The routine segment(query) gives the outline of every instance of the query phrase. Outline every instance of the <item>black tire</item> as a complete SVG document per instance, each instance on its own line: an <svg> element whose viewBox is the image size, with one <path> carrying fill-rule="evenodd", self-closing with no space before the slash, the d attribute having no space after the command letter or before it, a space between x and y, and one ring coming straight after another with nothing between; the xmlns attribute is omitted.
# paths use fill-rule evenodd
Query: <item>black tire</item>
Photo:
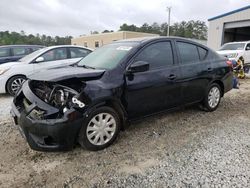
<svg viewBox="0 0 250 188"><path fill-rule="evenodd" d="M101 150L108 147L109 146L114 142L117 137L120 130L121 124L120 119L118 115L113 109L109 107L103 106L92 111L87 118L83 123L82 127L79 133L78 140L79 144L84 148L88 150L94 151ZM106 113L112 116L115 121L116 124L114 133L112 137L108 142L104 144L98 145L91 143L87 135L87 126L88 128L91 124L91 120L97 116L99 114L106 114ZM94 138L97 136L93 136Z"/></svg>
<svg viewBox="0 0 250 188"><path fill-rule="evenodd" d="M15 81L25 80L28 79L24 76L20 75L16 76L14 76L8 80L7 85L6 83L6 88L8 93L13 96L17 93L20 88L17 88L17 90L13 90L13 87L12 86Z"/></svg>
<svg viewBox="0 0 250 188"><path fill-rule="evenodd" d="M218 84L214 83L210 85L207 90L206 95L202 103L201 104L201 109L205 111L210 112L215 111L218 107L220 103L222 94L221 88ZM218 89L219 93L219 98L218 103L217 101L215 106L214 106L209 103L209 95L210 91L214 88Z"/></svg>

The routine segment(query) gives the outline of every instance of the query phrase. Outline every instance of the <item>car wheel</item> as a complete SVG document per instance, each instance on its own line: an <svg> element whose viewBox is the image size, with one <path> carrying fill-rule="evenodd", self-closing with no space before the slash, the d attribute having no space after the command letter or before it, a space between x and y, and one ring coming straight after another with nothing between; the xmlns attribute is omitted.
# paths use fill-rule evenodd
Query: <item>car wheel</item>
<svg viewBox="0 0 250 188"><path fill-rule="evenodd" d="M209 87L204 100L202 105L203 109L204 110L210 112L211 112L217 109L220 103L221 97L221 89L219 85L215 83L214 83Z"/></svg>
<svg viewBox="0 0 250 188"><path fill-rule="evenodd" d="M100 150L105 148L112 144L115 140L120 130L120 120L118 115L112 108L108 107L100 107L91 112L88 117L84 121L81 129L79 135L78 141L83 148L94 151Z"/></svg>
<svg viewBox="0 0 250 188"><path fill-rule="evenodd" d="M12 95L15 95L21 87L24 82L26 81L26 77L24 76L16 76L12 77L12 78L8 80L7 85L7 92Z"/></svg>

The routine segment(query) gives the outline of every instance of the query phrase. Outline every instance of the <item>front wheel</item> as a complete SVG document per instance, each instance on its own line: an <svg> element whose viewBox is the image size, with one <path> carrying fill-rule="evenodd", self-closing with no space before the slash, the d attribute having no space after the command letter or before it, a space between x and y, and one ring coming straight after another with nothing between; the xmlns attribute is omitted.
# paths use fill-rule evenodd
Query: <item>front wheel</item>
<svg viewBox="0 0 250 188"><path fill-rule="evenodd" d="M86 120L84 120L82 127L80 131L78 141L83 148L94 151L103 149L107 147L112 144L115 140L119 132L120 128L120 120L118 115L112 108L108 107L101 107L91 112Z"/></svg>
<svg viewBox="0 0 250 188"><path fill-rule="evenodd" d="M11 95L15 95L21 87L24 82L26 81L26 77L21 75L19 76L15 76L9 79L7 83L7 92Z"/></svg>
<svg viewBox="0 0 250 188"><path fill-rule="evenodd" d="M205 111L211 112L217 109L220 103L221 97L221 89L219 85L215 83L213 83L209 88L203 101L202 106Z"/></svg>

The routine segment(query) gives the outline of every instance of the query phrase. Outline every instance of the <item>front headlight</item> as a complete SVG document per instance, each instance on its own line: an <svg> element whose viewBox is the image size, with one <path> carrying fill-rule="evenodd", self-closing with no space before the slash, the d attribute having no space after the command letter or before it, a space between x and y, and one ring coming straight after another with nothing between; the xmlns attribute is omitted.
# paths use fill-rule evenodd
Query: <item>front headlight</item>
<svg viewBox="0 0 250 188"><path fill-rule="evenodd" d="M48 100L49 101L57 107L68 107L68 109L71 105L69 104L73 102L72 99L75 95L78 95L78 93L74 90L65 86L57 85L55 85L52 91Z"/></svg>
<svg viewBox="0 0 250 188"><path fill-rule="evenodd" d="M0 68L0 75L4 74L5 72L9 70L9 68Z"/></svg>
<svg viewBox="0 0 250 188"><path fill-rule="evenodd" d="M230 58L236 58L238 55L238 53L231 53L233 54L228 54L227 57Z"/></svg>

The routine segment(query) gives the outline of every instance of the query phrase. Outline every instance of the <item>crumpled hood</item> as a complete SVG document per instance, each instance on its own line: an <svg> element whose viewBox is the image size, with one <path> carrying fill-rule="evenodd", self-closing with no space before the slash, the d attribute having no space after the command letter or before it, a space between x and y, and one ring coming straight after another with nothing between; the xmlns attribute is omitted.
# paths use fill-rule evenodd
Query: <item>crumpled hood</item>
<svg viewBox="0 0 250 188"><path fill-rule="evenodd" d="M98 77L102 75L105 71L106 70L101 70L87 69L82 67L78 67L68 66L66 67L56 68L44 70L28 76L29 79L34 80L45 81L49 81L54 82L61 81L73 78L89 78Z"/></svg>

